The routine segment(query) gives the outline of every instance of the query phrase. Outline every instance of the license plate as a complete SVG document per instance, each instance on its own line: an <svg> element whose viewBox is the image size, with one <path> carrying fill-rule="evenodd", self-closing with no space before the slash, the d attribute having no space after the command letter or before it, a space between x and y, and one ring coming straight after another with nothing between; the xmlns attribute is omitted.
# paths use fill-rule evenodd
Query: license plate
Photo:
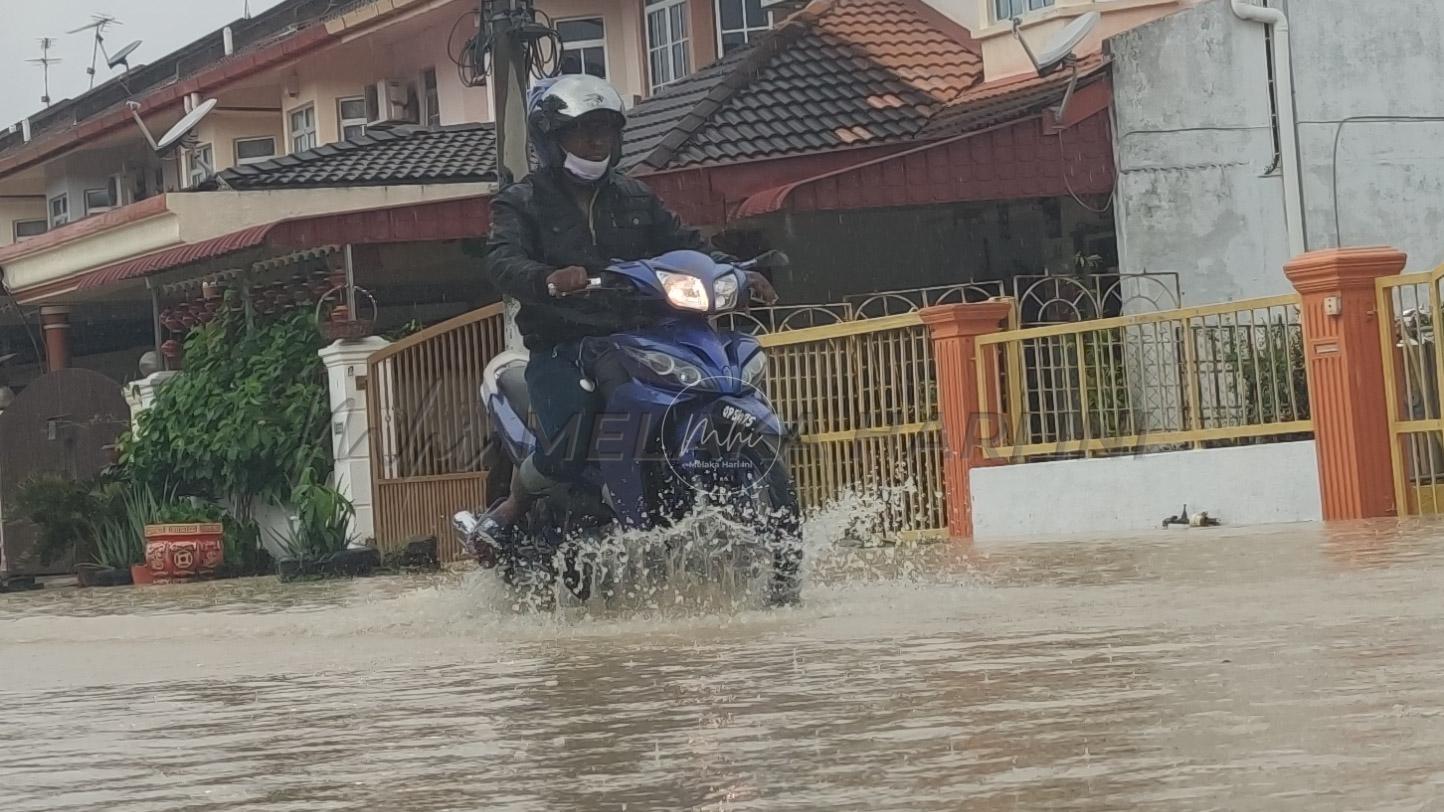
<svg viewBox="0 0 1444 812"><path fill-rule="evenodd" d="M758 422L758 418L754 415L744 410L732 405L724 405L721 410L721 417L726 420L738 426L749 429L754 428Z"/></svg>

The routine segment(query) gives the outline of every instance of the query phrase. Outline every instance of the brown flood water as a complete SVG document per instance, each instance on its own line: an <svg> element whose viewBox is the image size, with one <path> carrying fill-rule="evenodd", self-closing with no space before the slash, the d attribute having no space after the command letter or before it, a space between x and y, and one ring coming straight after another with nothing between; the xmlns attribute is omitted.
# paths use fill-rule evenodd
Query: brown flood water
<svg viewBox="0 0 1444 812"><path fill-rule="evenodd" d="M477 574L284 587L266 580L181 587L54 592L0 597L0 810L35 810L797 810L1116 809L1415 810L1444 808L1444 543L1441 525L1160 532L1149 536L832 554L810 587L808 604L798 611L638 611L608 615L520 616L506 609L489 577Z"/></svg>

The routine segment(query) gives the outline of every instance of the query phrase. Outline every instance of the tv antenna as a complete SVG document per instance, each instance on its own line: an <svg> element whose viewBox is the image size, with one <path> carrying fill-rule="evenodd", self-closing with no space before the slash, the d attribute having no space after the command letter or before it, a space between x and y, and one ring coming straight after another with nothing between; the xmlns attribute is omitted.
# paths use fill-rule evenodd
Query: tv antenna
<svg viewBox="0 0 1444 812"><path fill-rule="evenodd" d="M1096 27L1101 19L1101 13L1094 11L1080 16L1049 40L1046 48L1040 54L1035 54L1021 34L1021 18L1012 18L1012 30L1040 77L1045 77L1064 67L1071 69L1072 75L1063 99L1052 111L1056 120L1062 120L1079 80L1078 59L1074 51Z"/></svg>
<svg viewBox="0 0 1444 812"><path fill-rule="evenodd" d="M42 67L44 78L44 91L41 100L44 105L48 107L51 102L49 83L49 69L51 65L59 64L63 59L49 56L50 49L55 46L56 40L51 37L40 37L38 41L42 50L42 57L26 61Z"/></svg>
<svg viewBox="0 0 1444 812"><path fill-rule="evenodd" d="M94 30L94 38L91 63L86 72L90 77L90 88L93 89L95 82L97 61L100 56L105 56L108 63L110 59L104 48L104 34L107 28L122 24L118 18L107 14L93 14L91 23L68 32L70 34L80 33L89 30Z"/></svg>

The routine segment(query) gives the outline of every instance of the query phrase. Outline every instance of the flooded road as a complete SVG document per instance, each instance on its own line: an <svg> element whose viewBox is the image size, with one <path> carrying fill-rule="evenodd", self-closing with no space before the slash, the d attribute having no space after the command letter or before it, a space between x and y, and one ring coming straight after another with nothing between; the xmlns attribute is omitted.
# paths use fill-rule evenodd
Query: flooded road
<svg viewBox="0 0 1444 812"><path fill-rule="evenodd" d="M804 608L791 611L641 611L619 616L517 617L481 574L284 587L267 580L182 587L52 592L0 597L0 808L7 810L513 810L1400 809L1444 809L1444 529L1438 526L1190 530L1128 538L836 553L818 567Z"/></svg>

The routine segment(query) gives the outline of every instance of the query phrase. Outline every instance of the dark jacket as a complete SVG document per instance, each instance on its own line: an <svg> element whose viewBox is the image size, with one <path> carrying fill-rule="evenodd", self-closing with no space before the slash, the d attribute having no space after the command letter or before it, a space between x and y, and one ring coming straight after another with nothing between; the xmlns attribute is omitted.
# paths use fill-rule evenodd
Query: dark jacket
<svg viewBox="0 0 1444 812"><path fill-rule="evenodd" d="M503 294L516 299L522 305L516 321L529 349L537 351L586 336L607 335L648 324L657 316L609 302L605 295L590 294L557 299L548 295L546 278L557 269L577 265L596 273L615 260L637 260L676 250L711 250L699 231L686 226L643 183L614 172L598 185L590 217L578 206L560 170L540 170L501 192L491 203L492 221L487 263L491 277Z"/></svg>

